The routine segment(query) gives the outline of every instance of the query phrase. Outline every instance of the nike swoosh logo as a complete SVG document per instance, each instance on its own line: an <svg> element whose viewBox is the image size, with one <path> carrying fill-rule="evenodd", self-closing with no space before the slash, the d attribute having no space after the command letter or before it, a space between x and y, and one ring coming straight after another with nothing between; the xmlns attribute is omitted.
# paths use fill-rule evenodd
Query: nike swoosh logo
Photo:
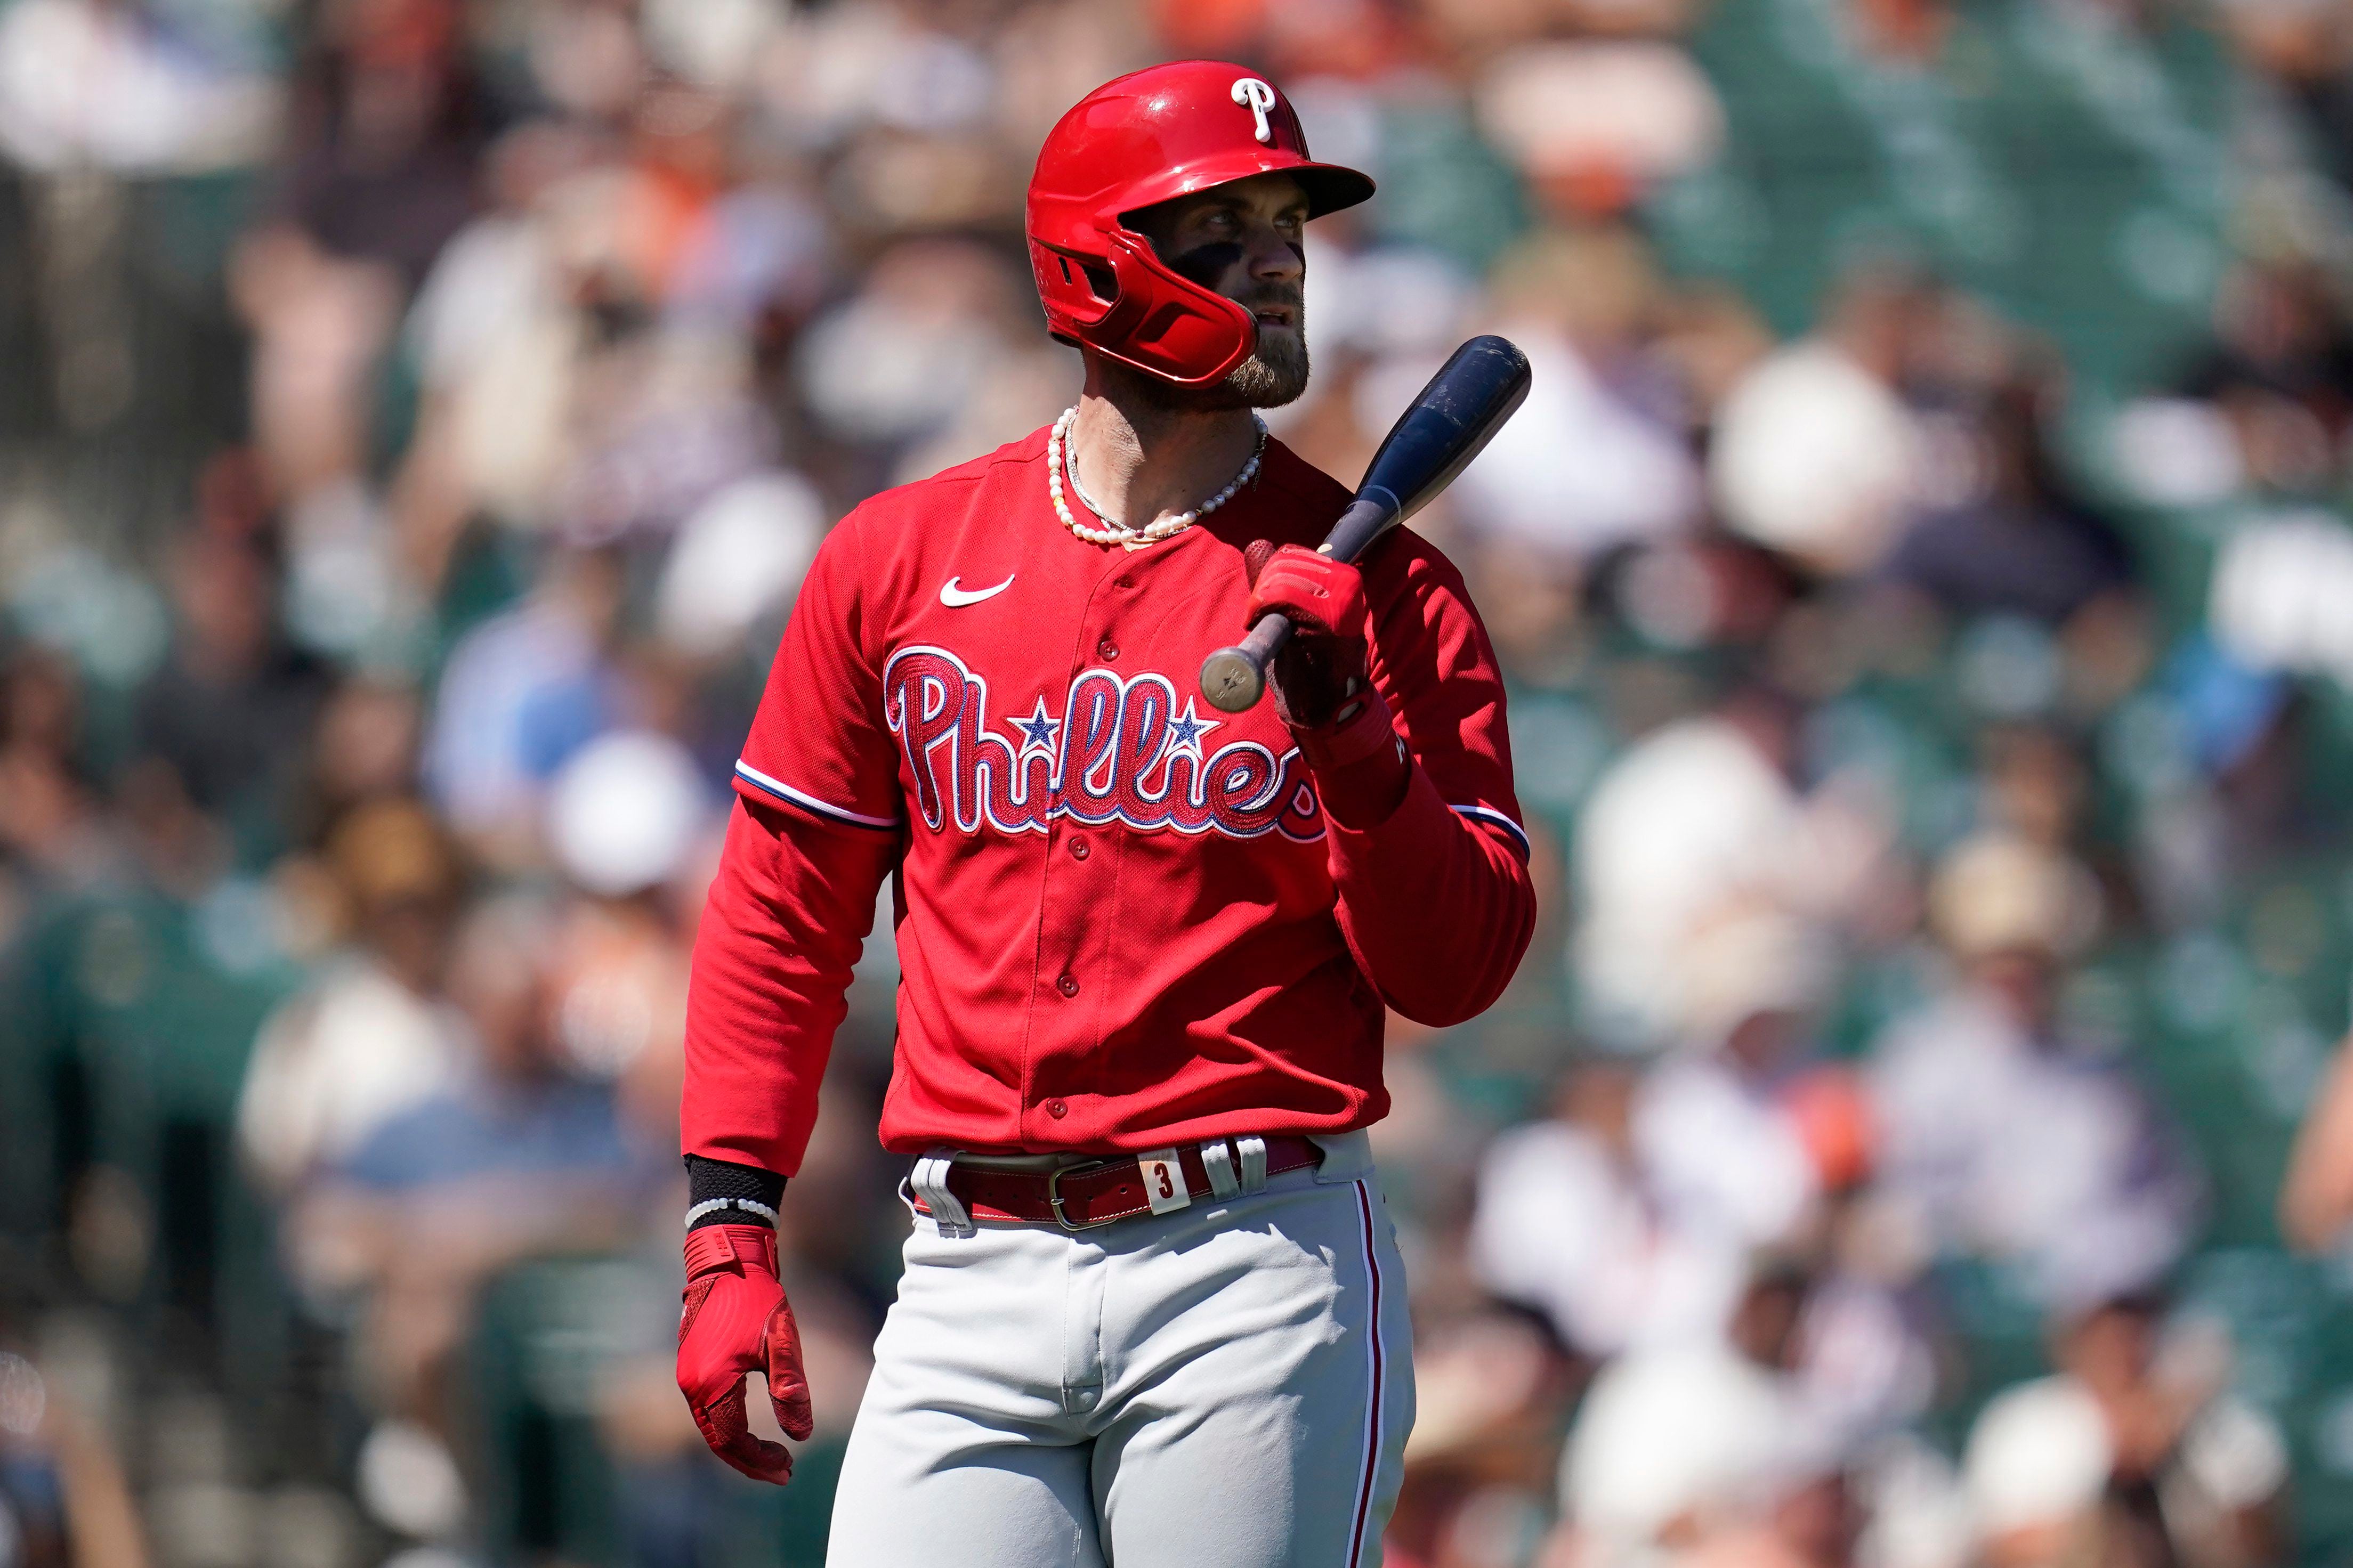
<svg viewBox="0 0 2353 1568"><path fill-rule="evenodd" d="M1008 587L1014 580L1014 574L1009 574L1004 581L993 586L976 590L965 590L959 587L960 577L951 577L939 592L940 603L950 607L962 607L987 600Z"/></svg>

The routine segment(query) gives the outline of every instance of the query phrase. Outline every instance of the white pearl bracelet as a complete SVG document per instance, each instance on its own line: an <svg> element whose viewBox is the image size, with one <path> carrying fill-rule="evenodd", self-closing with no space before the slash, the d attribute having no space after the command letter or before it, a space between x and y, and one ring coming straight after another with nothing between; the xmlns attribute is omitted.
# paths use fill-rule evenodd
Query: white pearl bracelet
<svg viewBox="0 0 2353 1568"><path fill-rule="evenodd" d="M685 1224L691 1229L700 1218L707 1215L729 1209L740 1210L759 1217L772 1226L778 1223L777 1209L753 1199L742 1197L725 1197L709 1200L693 1205L686 1212Z"/></svg>

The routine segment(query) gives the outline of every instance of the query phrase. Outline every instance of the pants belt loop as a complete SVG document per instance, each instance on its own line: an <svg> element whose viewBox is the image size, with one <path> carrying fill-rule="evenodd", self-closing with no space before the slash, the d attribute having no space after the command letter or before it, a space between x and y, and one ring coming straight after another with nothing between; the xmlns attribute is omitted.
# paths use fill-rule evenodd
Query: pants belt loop
<svg viewBox="0 0 2353 1568"><path fill-rule="evenodd" d="M1266 1185L1268 1153L1263 1139L1254 1135L1247 1135L1235 1140L1240 1155L1241 1189L1246 1194L1255 1194L1263 1191Z"/></svg>
<svg viewBox="0 0 2353 1568"><path fill-rule="evenodd" d="M951 1152L935 1151L917 1159L909 1184L924 1204L943 1236L953 1237L976 1236L978 1230L961 1203L948 1189L947 1179L954 1160Z"/></svg>
<svg viewBox="0 0 2353 1568"><path fill-rule="evenodd" d="M1226 1139L1219 1138L1201 1142L1199 1152L1214 1196L1219 1199L1230 1199L1240 1192L1241 1184L1237 1175L1232 1152Z"/></svg>

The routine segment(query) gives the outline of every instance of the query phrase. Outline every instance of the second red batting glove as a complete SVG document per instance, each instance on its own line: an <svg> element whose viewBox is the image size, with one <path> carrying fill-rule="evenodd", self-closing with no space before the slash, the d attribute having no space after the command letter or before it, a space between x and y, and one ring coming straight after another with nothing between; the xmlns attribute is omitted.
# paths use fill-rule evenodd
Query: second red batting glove
<svg viewBox="0 0 2353 1568"><path fill-rule="evenodd" d="M1244 551L1252 592L1246 613L1246 628L1270 610L1285 614L1295 628L1270 670L1278 710L1292 731L1314 774L1324 810L1345 826L1368 828L1385 819L1403 797L1411 772L1408 749L1395 730L1387 703L1369 679L1368 609L1361 574L1356 568L1300 546L1254 542Z"/></svg>
<svg viewBox="0 0 2353 1568"><path fill-rule="evenodd" d="M744 1400L745 1373L763 1373L776 1417L786 1436L801 1442L812 1436L813 1418L797 1328L777 1277L776 1236L766 1225L708 1225L688 1231L684 1253L687 1279L681 1319L677 1379L705 1441L718 1457L749 1478L781 1485L789 1479L793 1462L788 1450L749 1432Z"/></svg>

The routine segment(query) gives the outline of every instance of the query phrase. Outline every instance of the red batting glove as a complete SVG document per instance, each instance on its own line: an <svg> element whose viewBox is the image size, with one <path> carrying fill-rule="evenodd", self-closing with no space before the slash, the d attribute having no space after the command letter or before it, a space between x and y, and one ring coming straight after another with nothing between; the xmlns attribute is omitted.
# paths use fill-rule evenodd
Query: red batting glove
<svg viewBox="0 0 2353 1568"><path fill-rule="evenodd" d="M1270 611L1281 611L1295 628L1274 661L1271 675L1278 711L1292 731L1315 776L1324 808L1345 826L1369 827L1386 818L1404 796L1411 768L1407 746L1396 732L1387 703L1369 679L1368 610L1361 574L1356 568L1294 544L1275 548L1261 539L1246 547L1244 558L1252 590L1246 613L1246 627Z"/></svg>
<svg viewBox="0 0 2353 1568"><path fill-rule="evenodd" d="M1369 687L1366 603L1358 570L1294 544L1276 548L1262 539L1249 544L1243 556L1251 588L1244 626L1252 626L1269 611L1281 611L1293 623L1294 632L1275 660L1272 674L1279 712L1294 730L1324 729L1356 716L1352 703Z"/></svg>
<svg viewBox="0 0 2353 1568"><path fill-rule="evenodd" d="M797 1328L777 1277L776 1236L767 1226L709 1225L688 1231L684 1252L687 1283L683 1293L677 1367L678 1384L710 1448L730 1466L752 1479L782 1485L791 1477L792 1458L787 1450L748 1431L744 1392L746 1373L763 1373L777 1420L787 1437L805 1442L813 1433L813 1417Z"/></svg>

